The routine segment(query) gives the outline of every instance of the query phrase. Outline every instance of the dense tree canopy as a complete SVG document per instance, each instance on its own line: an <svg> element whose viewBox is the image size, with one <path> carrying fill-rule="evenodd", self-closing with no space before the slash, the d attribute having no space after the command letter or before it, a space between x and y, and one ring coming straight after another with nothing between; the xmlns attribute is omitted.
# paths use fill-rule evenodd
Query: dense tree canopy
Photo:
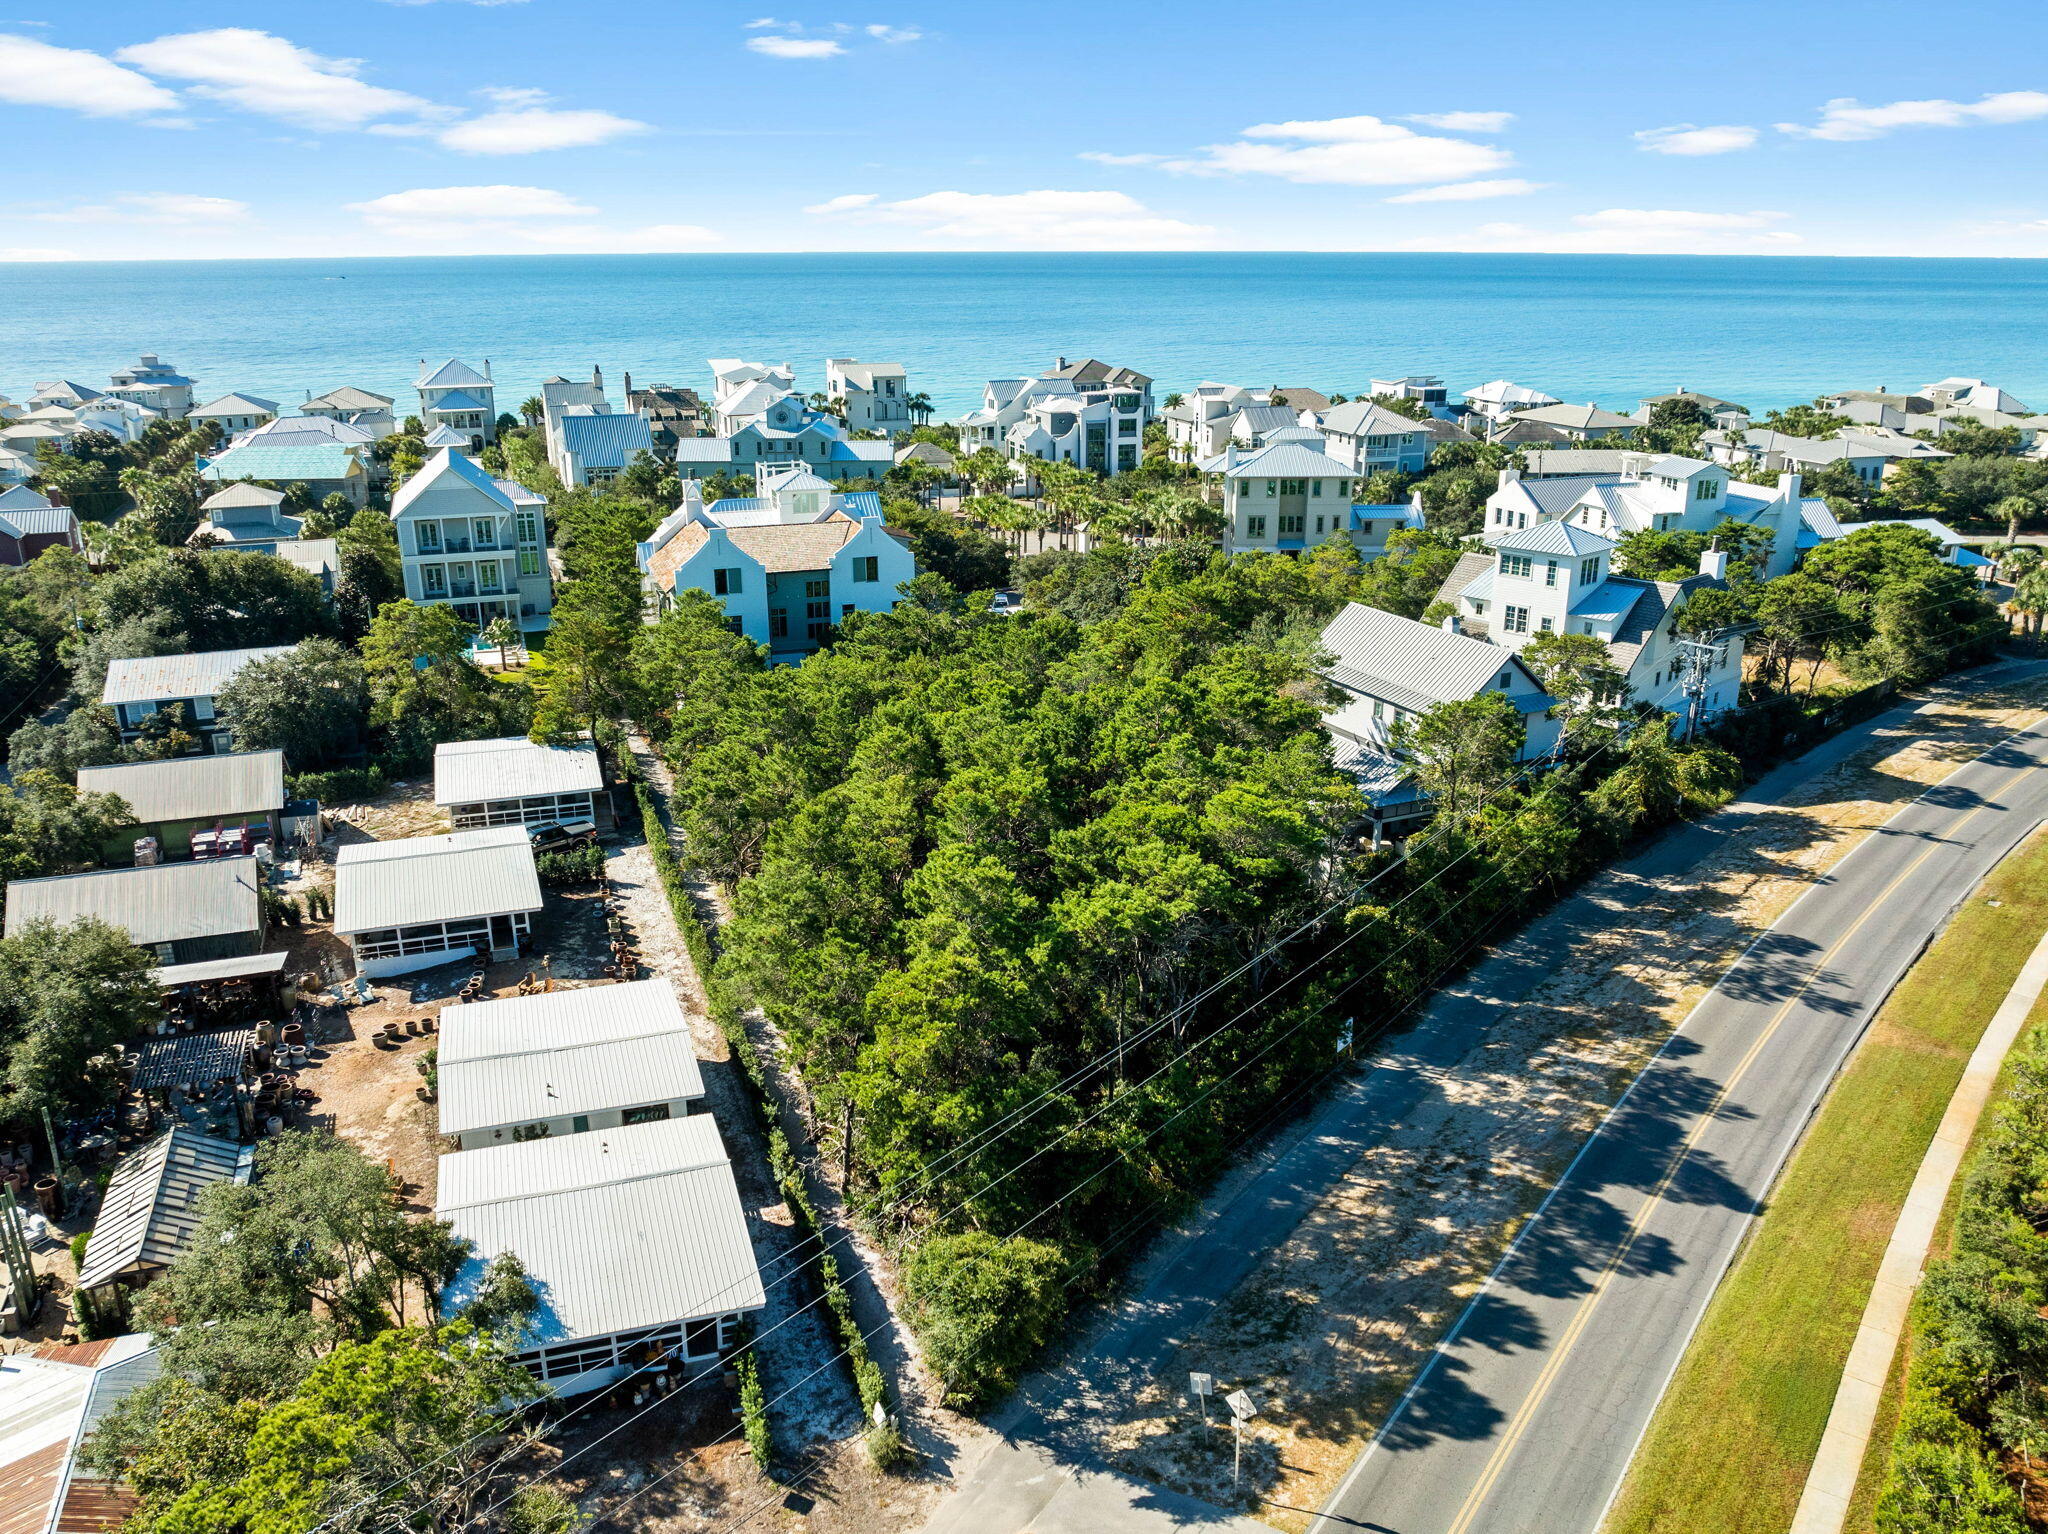
<svg viewBox="0 0 2048 1534"><path fill-rule="evenodd" d="M0 943L0 1054L4 1054L5 1094L0 1096L0 1120L15 1128L35 1128L44 1109L59 1120L106 1105L121 1083L116 1046L140 1033L145 1022L160 1014L153 955L134 946L129 934L92 917L63 925L37 918L18 924Z"/></svg>
<svg viewBox="0 0 2048 1534"><path fill-rule="evenodd" d="M289 653L252 663L242 668L215 701L220 713L232 723L235 749L246 751L277 749L285 753L288 770L298 774L328 766L360 749L366 732L369 702L364 667L355 654L334 640L319 638L304 640Z"/></svg>

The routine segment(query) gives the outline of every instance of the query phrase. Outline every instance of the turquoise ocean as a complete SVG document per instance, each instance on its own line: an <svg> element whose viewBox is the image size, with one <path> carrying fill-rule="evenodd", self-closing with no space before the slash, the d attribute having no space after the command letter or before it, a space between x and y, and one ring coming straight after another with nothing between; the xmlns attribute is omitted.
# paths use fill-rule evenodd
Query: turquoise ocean
<svg viewBox="0 0 2048 1534"><path fill-rule="evenodd" d="M1363 392L1370 378L1437 373L1456 391L1502 375L1566 399L1628 409L1642 396L1684 386L1766 409L1841 388L1912 388L1951 374L1989 378L2037 409L2048 409L2048 261L1994 260L1418 254L1169 253L570 256L16 264L0 280L0 393L20 401L34 382L60 377L104 387L109 371L151 350L198 380L203 399L236 389L290 405L345 383L411 401L418 358L491 360L501 409L514 408L547 375L585 375L598 362L615 389L622 375L707 389L709 356L795 362L802 387L821 388L826 355L903 363L943 416L972 407L985 379L1042 372L1058 357L1098 356L1152 374L1162 394L1206 379Z"/></svg>

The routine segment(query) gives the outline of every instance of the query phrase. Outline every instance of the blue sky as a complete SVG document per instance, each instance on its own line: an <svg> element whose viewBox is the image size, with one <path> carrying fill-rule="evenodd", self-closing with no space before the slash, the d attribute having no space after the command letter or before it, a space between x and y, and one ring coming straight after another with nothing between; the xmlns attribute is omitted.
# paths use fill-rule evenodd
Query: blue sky
<svg viewBox="0 0 2048 1534"><path fill-rule="evenodd" d="M1477 0L1449 8L1379 3L1026 5L737 6L657 0L324 0L324 4L105 1L0 18L0 126L11 149L0 215L0 259L46 259L607 251L1298 249L2048 256L2048 194L2029 170L2048 148L2048 62L2034 5L1978 3L1946 24L1920 3L1726 0L1714 8L1583 2L1563 14Z"/></svg>

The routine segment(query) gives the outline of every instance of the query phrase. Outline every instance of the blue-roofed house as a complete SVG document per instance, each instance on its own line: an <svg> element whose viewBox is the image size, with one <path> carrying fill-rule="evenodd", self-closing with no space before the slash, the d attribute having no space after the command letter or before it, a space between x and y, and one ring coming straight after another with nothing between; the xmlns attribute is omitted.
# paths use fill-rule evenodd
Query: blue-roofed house
<svg viewBox="0 0 2048 1534"><path fill-rule="evenodd" d="M733 391L719 407L720 423L742 422L720 436L681 439L677 444L676 471L683 479L703 479L715 474L751 475L797 465L827 480L881 478L894 463L894 447L888 440L851 440L845 425L831 414L810 409L798 396L759 379ZM760 406L735 414L727 409L759 394Z"/></svg>
<svg viewBox="0 0 2048 1534"><path fill-rule="evenodd" d="M1203 472L1220 475L1224 486L1224 510L1229 521L1223 544L1231 552L1257 550L1298 552L1323 541L1333 533L1351 534L1354 522L1354 498L1365 482L1357 470L1324 452L1304 431L1279 433L1280 439L1246 453L1233 445L1199 466ZM1382 551L1385 532L1374 523Z"/></svg>
<svg viewBox="0 0 2048 1534"><path fill-rule="evenodd" d="M365 451L360 445L323 441L286 446L258 437L237 442L215 456L198 458L196 465L202 479L221 484L248 480L280 488L303 483L316 501L338 492L357 508L367 503L369 482Z"/></svg>
<svg viewBox="0 0 2048 1534"><path fill-rule="evenodd" d="M180 419L189 413L194 403L195 380L181 374L154 354L143 354L137 364L113 372L107 393Z"/></svg>
<svg viewBox="0 0 2048 1534"><path fill-rule="evenodd" d="M277 418L278 408L277 403L242 393L231 393L190 410L187 419L198 422L211 422L219 426L226 436L231 437L267 424Z"/></svg>
<svg viewBox="0 0 2048 1534"><path fill-rule="evenodd" d="M545 630L551 621L552 584L545 540L545 498L510 480L496 479L464 453L445 447L401 486L392 501L392 517L402 559L405 595L414 602L450 605L466 621L482 628L502 616L528 631Z"/></svg>
<svg viewBox="0 0 2048 1534"><path fill-rule="evenodd" d="M488 358L481 373L453 358L431 369L422 358L416 386L419 395L421 420L427 431L444 424L470 435L473 450L495 440L496 424L495 395Z"/></svg>
<svg viewBox="0 0 2048 1534"><path fill-rule="evenodd" d="M1489 550L1463 555L1438 592L1437 599L1455 609L1447 624L1463 634L1517 652L1542 633L1585 634L1601 639L1626 679L1632 700L1683 715L1688 712L1679 614L1697 591L1724 587L1727 554L1711 548L1701 559L1701 573L1681 581L1651 581L1615 574L1611 566L1617 540L1560 517L1488 536ZM1744 643L1737 634L1723 639L1703 679L1702 718L1707 720L1737 705Z"/></svg>
<svg viewBox="0 0 2048 1534"><path fill-rule="evenodd" d="M0 566L25 566L48 548L61 545L82 553L83 547L77 516L67 507L54 506L46 497L22 484L0 492Z"/></svg>
<svg viewBox="0 0 2048 1534"><path fill-rule="evenodd" d="M693 481L686 484L685 502L638 549L638 560L659 608L672 603L679 591L697 589L721 599L729 628L767 646L777 660L797 660L821 647L835 624L854 613L887 611L897 603L900 586L917 575L916 561L906 541L883 525L880 497L872 492L839 493L830 482L806 470L791 468L764 474L763 496L703 504Z"/></svg>
<svg viewBox="0 0 2048 1534"><path fill-rule="evenodd" d="M585 406L572 406L549 426L550 461L564 484L570 487L608 483L618 478L640 452L652 453L654 445L650 423L637 413L615 414Z"/></svg>

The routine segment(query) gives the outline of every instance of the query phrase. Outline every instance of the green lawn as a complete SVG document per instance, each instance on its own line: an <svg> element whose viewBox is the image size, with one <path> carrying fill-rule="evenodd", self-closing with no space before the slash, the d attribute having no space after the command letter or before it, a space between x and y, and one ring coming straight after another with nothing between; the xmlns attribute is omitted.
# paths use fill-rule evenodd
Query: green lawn
<svg viewBox="0 0 2048 1534"><path fill-rule="evenodd" d="M1714 1300L1647 1434L1606 1526L1607 1534L1768 1534L1788 1528L1895 1218L1972 1049L2048 923L2048 835L2036 832L1979 889L1888 1001L1783 1174L1764 1215Z"/></svg>

